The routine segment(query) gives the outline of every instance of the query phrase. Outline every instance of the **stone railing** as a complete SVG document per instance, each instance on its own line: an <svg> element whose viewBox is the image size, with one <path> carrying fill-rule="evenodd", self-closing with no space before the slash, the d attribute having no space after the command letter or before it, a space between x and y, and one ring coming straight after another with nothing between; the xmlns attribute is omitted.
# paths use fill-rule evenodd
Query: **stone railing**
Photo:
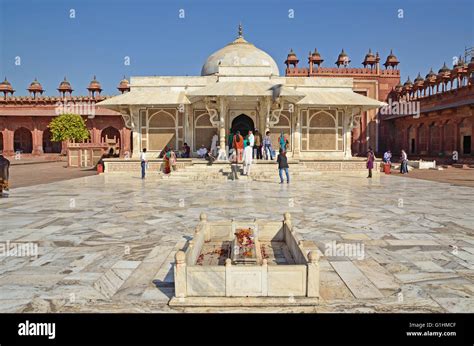
<svg viewBox="0 0 474 346"><path fill-rule="evenodd" d="M210 222L205 214L201 214L200 221L195 230L193 239L188 241L184 249L176 252L174 268L175 295L170 302L170 306L181 306L212 305L217 303L216 298L223 305L245 305L247 297L254 297L263 304L277 302L273 300L265 300L265 297L279 297L287 300L290 296L290 303L300 302L314 304L318 302L319 294L319 253L304 246L309 242L304 242L292 227L290 213L285 213L283 222L256 220L252 222L238 221L233 220ZM235 260L231 254L236 249L224 250L224 244L234 244L235 230L251 229L252 238L256 253L254 264L250 264ZM223 248L208 252L211 256L215 253L227 253L228 257L220 264L203 258L204 254L203 247L222 243ZM263 245L270 247L275 246L287 253L287 261L278 260L278 265L273 265L275 260L262 249Z"/></svg>

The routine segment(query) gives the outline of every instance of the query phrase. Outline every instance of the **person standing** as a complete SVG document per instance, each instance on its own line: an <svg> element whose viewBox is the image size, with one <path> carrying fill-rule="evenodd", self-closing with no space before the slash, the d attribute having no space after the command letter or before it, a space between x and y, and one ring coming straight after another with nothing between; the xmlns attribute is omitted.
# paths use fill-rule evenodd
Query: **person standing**
<svg viewBox="0 0 474 346"><path fill-rule="evenodd" d="M218 135L216 134L214 134L212 138L211 145L211 146L210 150L213 156L217 156L217 149Z"/></svg>
<svg viewBox="0 0 474 346"><path fill-rule="evenodd" d="M2 195L3 190L9 191L9 175L10 161L4 157L2 153L0 153L0 198Z"/></svg>
<svg viewBox="0 0 474 346"><path fill-rule="evenodd" d="M146 153L147 149L145 148L144 148L140 156L141 166L141 178L145 180L146 168L148 161L147 163Z"/></svg>
<svg viewBox="0 0 474 346"><path fill-rule="evenodd" d="M407 155L404 149L402 149L401 154L401 160L400 173L403 174L408 174L408 160Z"/></svg>
<svg viewBox="0 0 474 346"><path fill-rule="evenodd" d="M253 148L255 144L255 137L252 131L250 130L248 134L248 140L249 146L251 146L253 152Z"/></svg>
<svg viewBox="0 0 474 346"><path fill-rule="evenodd" d="M232 149L230 153L229 154L229 159L231 162L231 174L230 176L232 180L240 179L238 177L239 166L238 165L237 154L235 149Z"/></svg>
<svg viewBox="0 0 474 346"><path fill-rule="evenodd" d="M229 134L227 138L226 152L228 153L228 157L230 158L230 149L234 148L233 147L233 139L234 135L232 131L232 128L229 129Z"/></svg>
<svg viewBox="0 0 474 346"><path fill-rule="evenodd" d="M280 147L280 149L281 149L286 152L287 151L287 147L289 143L289 142L285 135L283 131L282 130L278 139Z"/></svg>
<svg viewBox="0 0 474 346"><path fill-rule="evenodd" d="M369 147L367 155L367 161L366 165L368 170L368 177L366 178L372 178L372 170L374 166L375 156L371 147Z"/></svg>
<svg viewBox="0 0 474 346"><path fill-rule="evenodd" d="M288 160L287 162L286 152L282 149L280 148L278 157L277 158L278 168L279 170L280 184L283 184L284 181L283 176L283 172L284 170L286 177L288 185L290 182L289 169Z"/></svg>
<svg viewBox="0 0 474 346"><path fill-rule="evenodd" d="M257 159L262 159L262 137L258 130L255 130L255 137L254 148L254 152L256 149L256 155L253 157Z"/></svg>
<svg viewBox="0 0 474 346"><path fill-rule="evenodd" d="M273 160L272 147L270 133L270 131L267 131L265 136L263 140L263 142L265 154L266 159L268 160L269 156L271 160Z"/></svg>
<svg viewBox="0 0 474 346"><path fill-rule="evenodd" d="M244 140L242 136L240 135L240 131L237 131L233 139L233 144L232 146L235 151L236 149L238 163L239 162L243 159L242 158L244 146Z"/></svg>
<svg viewBox="0 0 474 346"><path fill-rule="evenodd" d="M384 163L386 163L390 164L391 162L392 154L390 150L388 150L388 151L384 153L383 160Z"/></svg>
<svg viewBox="0 0 474 346"><path fill-rule="evenodd" d="M250 168L252 163L252 158L253 146L249 143L250 144L246 146L244 150L243 157L243 174L248 176L250 172Z"/></svg>

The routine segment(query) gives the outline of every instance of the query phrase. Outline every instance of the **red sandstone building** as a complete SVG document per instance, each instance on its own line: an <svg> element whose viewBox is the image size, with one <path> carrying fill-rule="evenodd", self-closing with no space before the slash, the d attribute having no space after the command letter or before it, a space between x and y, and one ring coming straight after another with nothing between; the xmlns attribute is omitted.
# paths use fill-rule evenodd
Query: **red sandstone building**
<svg viewBox="0 0 474 346"><path fill-rule="evenodd" d="M396 152L405 149L409 155L417 157L450 158L453 151L457 151L461 159L465 161L474 154L474 144L472 138L474 131L474 56L468 64L461 57L451 70L444 64L439 70L437 74L431 69L424 79L419 73L413 83L409 77L404 84L396 86L391 96L394 100L399 101L401 105L419 103L420 110L419 114L394 114L380 117L388 131L384 140L385 144Z"/></svg>
<svg viewBox="0 0 474 346"><path fill-rule="evenodd" d="M131 152L131 135L130 130L126 128L120 114L111 110L94 106L94 104L103 100L108 96L99 95L102 90L99 82L94 78L88 86L89 96L72 96L73 89L70 83L65 78L58 87L59 96L42 96L44 91L40 83L35 79L27 89L29 96L12 96L15 91L6 78L0 85L0 93L3 93L3 98L0 97L0 150L7 156L13 155L17 152L30 156L65 153L68 143L56 143L51 141L51 135L48 126L52 118L58 115L58 111L71 109L75 113L81 114L86 120L86 124L90 132L90 144L106 147L105 138L114 138L117 143L117 149L122 157L126 151ZM124 77L117 89L123 93L130 90L128 82ZM92 108L94 112L89 112Z"/></svg>

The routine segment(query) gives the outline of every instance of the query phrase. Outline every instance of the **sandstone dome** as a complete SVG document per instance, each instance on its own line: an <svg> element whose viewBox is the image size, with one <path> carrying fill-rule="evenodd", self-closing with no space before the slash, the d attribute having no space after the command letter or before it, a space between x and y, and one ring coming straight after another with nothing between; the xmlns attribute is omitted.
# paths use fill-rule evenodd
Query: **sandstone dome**
<svg viewBox="0 0 474 346"><path fill-rule="evenodd" d="M201 76L213 75L219 72L219 67L229 67L234 68L234 74L241 75L259 75L266 74L275 76L279 76L279 71L278 66L272 57L268 54L245 40L240 33L238 38L221 49L210 55L203 66L201 72Z"/></svg>

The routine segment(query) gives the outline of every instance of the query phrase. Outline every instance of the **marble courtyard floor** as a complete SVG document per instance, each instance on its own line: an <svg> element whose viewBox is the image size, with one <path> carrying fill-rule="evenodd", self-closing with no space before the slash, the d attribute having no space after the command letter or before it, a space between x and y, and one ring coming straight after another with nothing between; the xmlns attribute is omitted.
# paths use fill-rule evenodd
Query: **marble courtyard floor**
<svg viewBox="0 0 474 346"><path fill-rule="evenodd" d="M35 257L0 256L0 312L243 312L474 312L474 192L473 188L396 176L382 176L369 180L364 177L321 176L312 183L295 181L290 185L256 182L233 182L205 183L158 180L151 177L143 182L137 177L97 175L46 184L12 189L9 198L0 199L0 242L31 242L38 245L39 255ZM173 294L173 274L171 268L174 254L192 234L201 212L206 212L210 220L253 217L280 220L286 211L292 212L293 225L306 240L313 241L322 253L333 242L363 246L363 257L327 256L321 258L321 303L313 307L249 308L171 308L166 304Z"/></svg>

